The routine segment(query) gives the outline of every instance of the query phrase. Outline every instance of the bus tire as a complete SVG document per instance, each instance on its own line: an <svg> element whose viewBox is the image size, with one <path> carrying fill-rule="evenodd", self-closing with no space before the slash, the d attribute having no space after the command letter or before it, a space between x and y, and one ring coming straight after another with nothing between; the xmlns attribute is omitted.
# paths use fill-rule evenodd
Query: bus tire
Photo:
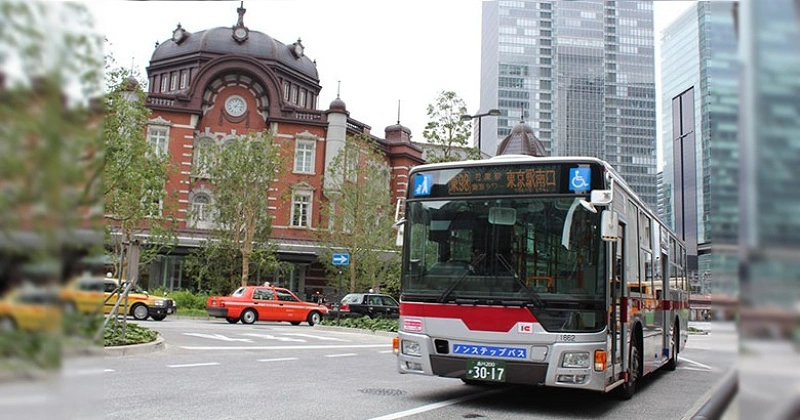
<svg viewBox="0 0 800 420"><path fill-rule="evenodd" d="M628 364L628 381L617 388L617 398L624 400L630 400L636 392L639 381L641 378L641 353L638 342L639 338L637 337L631 340Z"/></svg>
<svg viewBox="0 0 800 420"><path fill-rule="evenodd" d="M680 345L680 332L679 327L676 321L672 336L670 350L670 355L671 357L665 365L665 369L668 371L675 371L677 367L679 349Z"/></svg>

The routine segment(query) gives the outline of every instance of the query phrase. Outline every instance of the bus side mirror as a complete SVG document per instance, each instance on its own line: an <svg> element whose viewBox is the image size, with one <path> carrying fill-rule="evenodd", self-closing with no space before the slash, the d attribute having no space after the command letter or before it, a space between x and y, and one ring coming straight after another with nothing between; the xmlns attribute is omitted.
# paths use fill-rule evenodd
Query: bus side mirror
<svg viewBox="0 0 800 420"><path fill-rule="evenodd" d="M608 241L612 242L618 240L618 215L615 211L605 210L601 214L601 237L604 241Z"/></svg>
<svg viewBox="0 0 800 420"><path fill-rule="evenodd" d="M403 246L403 240L404 228L406 221L406 219L401 219L392 226L396 229L396 246L401 247Z"/></svg>

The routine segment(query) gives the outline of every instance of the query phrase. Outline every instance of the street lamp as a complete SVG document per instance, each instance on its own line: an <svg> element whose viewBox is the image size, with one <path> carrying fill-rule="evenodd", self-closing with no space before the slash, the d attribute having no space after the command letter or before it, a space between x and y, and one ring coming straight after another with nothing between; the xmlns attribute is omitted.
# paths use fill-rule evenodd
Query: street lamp
<svg viewBox="0 0 800 420"><path fill-rule="evenodd" d="M502 113L497 109L490 109L485 113L481 113L474 115L469 115L467 114L461 115L460 119L463 121L468 121L476 118L478 122L477 125L478 136L477 147L481 154L481 121L482 117L489 116L498 116Z"/></svg>

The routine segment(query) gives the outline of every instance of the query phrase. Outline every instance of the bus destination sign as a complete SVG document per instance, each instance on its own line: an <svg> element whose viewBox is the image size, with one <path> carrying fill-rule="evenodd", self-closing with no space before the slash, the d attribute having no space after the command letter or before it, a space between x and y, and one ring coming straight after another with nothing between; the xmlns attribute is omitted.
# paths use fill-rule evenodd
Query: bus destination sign
<svg viewBox="0 0 800 420"><path fill-rule="evenodd" d="M491 165L453 169L444 169L415 174L414 187L411 191L412 197L446 197L492 195L547 194L564 194L587 193L592 189L603 189L603 182L600 174L601 168L596 164L556 163L558 164L514 165Z"/></svg>
<svg viewBox="0 0 800 420"><path fill-rule="evenodd" d="M513 169L505 167L489 167L480 171L464 170L448 182L448 194L453 195L471 195L485 193L493 194L498 193L518 193L522 194L541 193L553 193L558 191L557 185L556 168L519 168Z"/></svg>

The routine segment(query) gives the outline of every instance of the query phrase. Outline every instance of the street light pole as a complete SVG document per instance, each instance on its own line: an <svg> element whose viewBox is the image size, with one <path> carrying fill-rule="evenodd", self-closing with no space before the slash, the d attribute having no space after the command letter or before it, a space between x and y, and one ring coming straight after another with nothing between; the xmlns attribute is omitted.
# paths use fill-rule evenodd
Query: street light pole
<svg viewBox="0 0 800 420"><path fill-rule="evenodd" d="M479 153L482 153L481 146L481 137L482 133L481 126L481 121L483 117L488 116L498 116L502 113L497 109L491 109L485 113L479 113L475 115L464 114L460 117L462 121L466 121L474 119L477 119L477 129L478 133L477 138L477 146Z"/></svg>

